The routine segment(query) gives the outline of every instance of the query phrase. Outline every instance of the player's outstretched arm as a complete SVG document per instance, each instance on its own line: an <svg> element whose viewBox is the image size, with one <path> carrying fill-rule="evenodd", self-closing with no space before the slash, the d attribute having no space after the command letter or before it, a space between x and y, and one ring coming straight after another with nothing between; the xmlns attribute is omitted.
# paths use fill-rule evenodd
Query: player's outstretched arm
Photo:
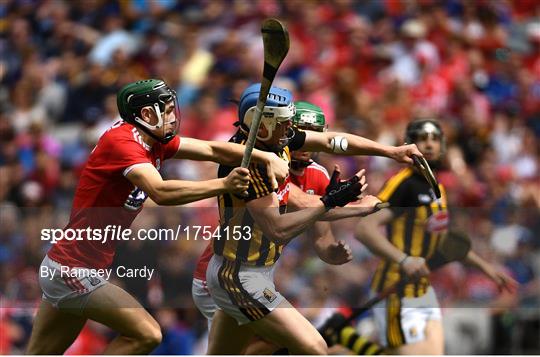
<svg viewBox="0 0 540 357"><path fill-rule="evenodd" d="M204 181L164 180L156 169L152 164L142 164L133 168L126 176L129 181L147 193L152 200L160 205L180 205L216 196L228 192L239 194L248 189L250 177L248 170L243 168L235 168L227 177Z"/></svg>
<svg viewBox="0 0 540 357"><path fill-rule="evenodd" d="M319 201L311 207L293 212L284 214L280 214L279 209L279 201L277 196L273 191L272 193L250 201L246 203L251 215L264 233L269 239L274 241L285 242L293 238L304 231L314 223L326 212L336 207L342 207L355 200L361 193L361 174L360 172L347 180L338 180L335 172L327 188L324 196L320 197Z"/></svg>
<svg viewBox="0 0 540 357"><path fill-rule="evenodd" d="M323 152L341 155L361 155L382 156L391 158L399 162L404 163L413 164L412 155L423 156L418 149L415 144L395 146L384 145L357 135L339 132L319 132L306 130L306 138L301 150L313 152Z"/></svg>
<svg viewBox="0 0 540 357"><path fill-rule="evenodd" d="M319 219L319 221L333 221L355 217L365 217L378 211L377 204L382 202L374 196L369 195L367 196L362 196L358 201L352 202L343 207L338 207L323 214ZM317 204L321 196L307 194L295 185L290 184L289 207L293 210L297 210L312 207Z"/></svg>
<svg viewBox="0 0 540 357"><path fill-rule="evenodd" d="M180 146L174 158L179 159L187 159L201 161L210 161L229 166L240 166L245 149L244 145L227 142L215 141L207 141L190 138L181 138ZM282 182L288 175L288 163L281 159L274 153L254 149L251 158L253 162L264 164L270 180L277 189L277 182Z"/></svg>
<svg viewBox="0 0 540 357"><path fill-rule="evenodd" d="M401 268L409 278L417 278L429 275L430 272L427 266L424 258L418 257L413 257L409 256L391 243L380 230L381 226L390 222L394 218L391 209L385 208L361 220L357 225L355 232L355 238L365 245L372 253L386 260L400 264Z"/></svg>
<svg viewBox="0 0 540 357"><path fill-rule="evenodd" d="M349 203L344 207L338 207L323 214L319 219L319 221L332 221L354 217L363 217L369 215L377 210L376 205L381 202L379 199L373 196L364 196L357 201ZM297 210L314 207L319 203L321 196L308 194L303 191L297 186L291 183L289 186L290 191L288 205L293 210ZM364 192L368 185L364 176L365 170L361 170L356 174L360 177L361 193ZM335 167L338 171L339 174L339 168Z"/></svg>
<svg viewBox="0 0 540 357"><path fill-rule="evenodd" d="M326 208L321 200L310 208L284 214L280 214L279 209L279 201L276 193L271 194L248 202L246 205L251 215L266 237L275 242L283 243L295 237L306 230L316 222L320 216L326 212Z"/></svg>
<svg viewBox="0 0 540 357"><path fill-rule="evenodd" d="M352 260L352 254L350 248L342 241L336 241L332 233L330 224L319 219L309 230L309 236L311 237L313 246L317 254L321 260L328 264L335 265L339 265L344 264ZM290 186L288 206L294 211L312 207L320 202L320 196L307 194L297 186L291 183ZM332 212L342 210L342 208L336 208L325 213L322 217L326 216Z"/></svg>
<svg viewBox="0 0 540 357"><path fill-rule="evenodd" d="M470 250L467 256L465 261L473 266L474 266L484 273L487 276L496 284L501 292L505 290L511 293L514 293L518 287L519 283L503 271L498 269L494 266L482 258L477 254L474 251Z"/></svg>

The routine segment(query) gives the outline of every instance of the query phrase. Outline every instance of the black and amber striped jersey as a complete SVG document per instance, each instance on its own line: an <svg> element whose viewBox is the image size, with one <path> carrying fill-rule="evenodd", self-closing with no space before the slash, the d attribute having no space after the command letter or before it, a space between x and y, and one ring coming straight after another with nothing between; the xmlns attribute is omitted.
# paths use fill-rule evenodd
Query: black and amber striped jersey
<svg viewBox="0 0 540 357"><path fill-rule="evenodd" d="M386 226L387 237L392 244L410 256L428 258L432 256L439 241L447 229L448 221L446 194L444 187L440 185L442 197L436 202L431 188L422 175L410 168L402 170L388 180L378 195L379 199L390 203L393 214L393 218ZM371 287L375 292L379 292L401 280L401 272L399 264L388 261L381 261L374 276ZM429 281L426 277L417 282L406 284L400 294L406 297L418 297L424 295L429 285Z"/></svg>
<svg viewBox="0 0 540 357"><path fill-rule="evenodd" d="M252 163L249 167L251 179L247 197L228 193L218 196L218 202L220 218L220 234L214 237L214 254L222 256L228 260L256 266L269 266L274 264L279 258L283 249L283 245L274 243L264 235L262 230L255 222L246 206L247 202L258 199L276 192L280 203L280 214L286 213L289 188L289 182L282 184L279 189L274 191L270 182L264 165ZM295 133L288 145L275 154L290 163L290 150L296 150L302 147L305 141L305 132L295 130ZM239 131L230 141L242 144L246 141L247 137L243 132ZM218 177L225 177L232 171L233 167L220 165L218 172Z"/></svg>

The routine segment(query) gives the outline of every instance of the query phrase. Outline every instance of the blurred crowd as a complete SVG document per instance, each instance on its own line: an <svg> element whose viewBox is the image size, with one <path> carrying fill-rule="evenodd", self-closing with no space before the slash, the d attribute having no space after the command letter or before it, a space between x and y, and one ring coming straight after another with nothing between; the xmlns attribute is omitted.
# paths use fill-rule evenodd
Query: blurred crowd
<svg viewBox="0 0 540 357"><path fill-rule="evenodd" d="M40 293L36 271L49 245L38 238L41 228L61 227L66 223L78 177L88 155L101 134L118 118L115 92L126 83L145 78L161 78L178 91L181 113L180 135L204 139L229 140L238 116L235 101L248 84L259 80L264 56L259 27L262 19L275 16L285 22L291 37L291 48L275 83L294 92L295 99L311 101L323 108L330 129L353 133L387 144L401 145L406 124L413 118L438 117L446 134L446 160L437 177L448 187L452 224L469 232L480 255L509 272L522 284L517 294L500 295L495 286L480 273L455 263L435 275L434 282L443 306L484 306L496 317L493 334L511 334L519 320L515 311L526 308L538 312L540 289L540 173L540 4L535 0L327 0L93 0L75 1L3 0L0 5L0 353L23 353ZM152 311L164 329L164 341L156 353L204 353L205 322L191 304L190 289L195 260L206 244L180 241L160 245L134 241L119 248L116 264L153 264L160 269L159 279L120 282ZM336 236L350 241L356 259L345 267L327 267L317 259L306 236L292 242L279 262L276 281L281 292L315 321L323 317L326 307L365 301L370 277L377 262L364 247L352 240L353 220L333 226ZM208 200L183 209L148 209L134 224L146 227L168 227L178 225L217 224L216 200ZM365 167L372 194L400 167L385 158L339 158L321 155L319 161L329 169L338 162L347 174ZM200 180L215 177L217 167L212 163L172 162L164 166L164 177ZM100 325L89 322L69 353L99 353L112 335ZM515 352L515 342L496 351Z"/></svg>

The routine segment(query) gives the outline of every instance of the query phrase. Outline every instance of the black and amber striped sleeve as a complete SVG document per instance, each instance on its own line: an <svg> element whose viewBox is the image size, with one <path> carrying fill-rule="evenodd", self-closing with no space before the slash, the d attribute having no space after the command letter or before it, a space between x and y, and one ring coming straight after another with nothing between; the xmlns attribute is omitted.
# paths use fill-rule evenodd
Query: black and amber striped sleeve
<svg viewBox="0 0 540 357"><path fill-rule="evenodd" d="M273 192L272 184L269 179L267 173L265 165L255 164L251 164L249 168L251 178L247 197L242 197L246 203L247 202L269 195Z"/></svg>
<svg viewBox="0 0 540 357"><path fill-rule="evenodd" d="M390 208L393 212L395 216L401 215L404 209L403 208L407 206L407 197L406 180L412 175L412 170L406 169L399 172L388 180L380 191L377 196L381 201L390 203Z"/></svg>

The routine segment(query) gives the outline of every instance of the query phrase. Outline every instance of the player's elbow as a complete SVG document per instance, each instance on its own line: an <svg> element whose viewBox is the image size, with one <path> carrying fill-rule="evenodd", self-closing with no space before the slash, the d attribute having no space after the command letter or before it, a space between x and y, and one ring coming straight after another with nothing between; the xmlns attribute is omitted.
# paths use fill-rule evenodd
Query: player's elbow
<svg viewBox="0 0 540 357"><path fill-rule="evenodd" d="M156 204L161 205L167 205L170 199L169 199L165 185L159 184L154 187L150 190L149 190L148 194L150 197Z"/></svg>
<svg viewBox="0 0 540 357"><path fill-rule="evenodd" d="M314 249L319 259L328 264L332 264L331 260L329 260L329 256L327 251L325 248L321 247L314 246Z"/></svg>
<svg viewBox="0 0 540 357"><path fill-rule="evenodd" d="M368 232L369 232L373 229L373 225L366 221L362 220L362 222L358 223L354 232L354 235L356 239L360 241L364 241L366 240L368 236Z"/></svg>
<svg viewBox="0 0 540 357"><path fill-rule="evenodd" d="M277 243L282 243L291 238L284 231L276 227L274 228L269 228L265 234L270 241Z"/></svg>
<svg viewBox="0 0 540 357"><path fill-rule="evenodd" d="M163 205L167 205L167 201L165 197L161 195L151 195L150 197L156 204L161 206Z"/></svg>

